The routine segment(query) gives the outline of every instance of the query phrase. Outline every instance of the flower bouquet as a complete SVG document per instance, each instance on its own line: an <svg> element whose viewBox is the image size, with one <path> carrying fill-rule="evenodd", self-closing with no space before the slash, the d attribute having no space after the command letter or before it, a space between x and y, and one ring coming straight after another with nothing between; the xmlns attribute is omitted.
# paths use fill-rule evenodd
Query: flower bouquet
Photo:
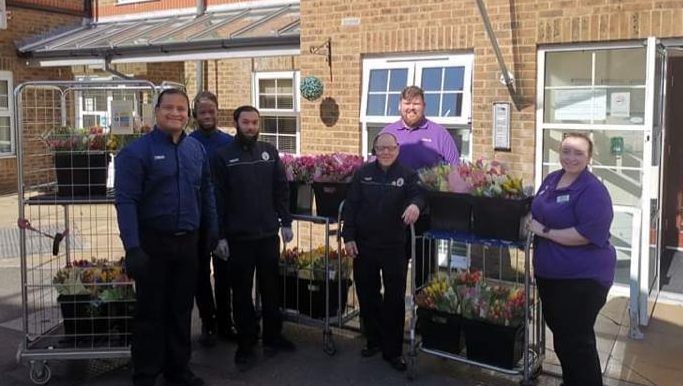
<svg viewBox="0 0 683 386"><path fill-rule="evenodd" d="M64 331L67 336L87 336L117 331L122 334L127 334L129 320L133 317L134 299L134 293L131 280L126 276L123 267L123 259L116 262L100 259L94 259L90 261L84 260L76 261L57 271L52 282L58 294L57 300L60 305L64 322Z"/></svg>
<svg viewBox="0 0 683 386"><path fill-rule="evenodd" d="M297 248L288 249L283 252L280 263L280 270L281 304L284 308L297 311L302 314L315 318L320 318L326 315L326 305L329 305L327 316L336 315L339 311L344 313L348 291L351 284L352 259L344 253L340 254L335 250L329 250L328 257L328 268L325 267L325 247L322 246L310 251L303 251ZM326 296L326 285L329 285L329 292Z"/></svg>
<svg viewBox="0 0 683 386"><path fill-rule="evenodd" d="M349 184L355 171L363 165L363 159L361 156L341 153L334 153L332 154L325 154L316 156L315 163L315 169L313 177L313 188L315 193L316 211L318 216L337 218L341 202L345 199Z"/></svg>
<svg viewBox="0 0 683 386"><path fill-rule="evenodd" d="M100 127L95 126L88 129L78 129L63 127L53 130L43 137L46 144L54 153L54 158L57 182L57 195L62 196L74 196L105 195L108 166L110 159L109 155L106 151L106 141L104 130Z"/></svg>
<svg viewBox="0 0 683 386"><path fill-rule="evenodd" d="M456 282L451 278L439 275L416 295L417 313L417 331L422 336L422 347L457 354L462 350L461 330L462 321L459 313L460 303L455 286Z"/></svg>
<svg viewBox="0 0 683 386"><path fill-rule="evenodd" d="M521 178L511 176L506 167L500 162L480 159L475 162L464 162L456 166L442 165L418 171L421 183L429 192L428 196L432 215L432 229L471 232L481 237L517 241L523 238L523 220L530 210L531 198L526 195Z"/></svg>

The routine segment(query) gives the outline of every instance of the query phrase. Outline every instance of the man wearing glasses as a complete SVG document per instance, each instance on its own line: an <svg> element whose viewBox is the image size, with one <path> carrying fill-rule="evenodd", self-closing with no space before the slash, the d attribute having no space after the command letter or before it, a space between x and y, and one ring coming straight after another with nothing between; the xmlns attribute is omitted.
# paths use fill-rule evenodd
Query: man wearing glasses
<svg viewBox="0 0 683 386"><path fill-rule="evenodd" d="M396 370L404 371L406 366L402 353L405 312L405 301L407 262L405 246L407 225L414 224L425 204L418 186L416 172L398 163L399 147L395 136L391 134L379 134L372 145L377 160L366 164L355 173L345 202L343 214L344 223L342 233L347 254L354 257L354 276L367 342L360 355L370 357L381 351L385 360ZM383 296L381 290L383 284L384 290Z"/></svg>

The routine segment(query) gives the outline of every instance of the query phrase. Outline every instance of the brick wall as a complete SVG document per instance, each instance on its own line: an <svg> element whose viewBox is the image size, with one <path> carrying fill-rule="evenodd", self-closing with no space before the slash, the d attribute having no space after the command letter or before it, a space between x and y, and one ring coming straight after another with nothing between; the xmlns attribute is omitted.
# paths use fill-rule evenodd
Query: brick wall
<svg viewBox="0 0 683 386"><path fill-rule="evenodd" d="M16 56L14 42L28 36L45 33L57 26L78 24L81 18L57 13L51 13L9 6L8 30L0 31L0 71L10 71L13 75L13 82L15 87L23 82L33 80L49 80L72 79L70 68L42 68L26 67L24 61ZM25 115L25 126L24 137L34 139L25 141L24 152L37 155L27 163L31 168L27 170L31 183L41 182L47 178L40 170L45 170L51 162L51 158L41 154L45 152L45 145L36 139L39 134L50 129L55 122L59 124L59 115L54 116L54 110L49 106L51 102L46 96L26 95L24 102L25 111L32 112ZM0 158L0 194L15 192L17 187L16 162L16 157Z"/></svg>
<svg viewBox="0 0 683 386"><path fill-rule="evenodd" d="M341 109L339 121L332 127L324 127L319 116L320 101L312 103L302 100L303 152L312 152L336 150L358 152L361 148L361 129L359 124L361 89L362 58L366 55L397 53L408 54L474 52L472 113L473 155L492 157L507 163L527 180L533 177L535 130L536 53L538 44L606 41L644 38L653 35L660 37L683 36L683 1L624 0L618 1L596 0L518 0L512 3L507 0L485 0L487 9L507 65L516 78L516 86L524 107L519 111L513 109L511 131L512 152L494 152L492 148L491 105L493 101L512 101L506 89L499 81L500 72L474 1L426 0L418 3L408 0L349 1L316 0L301 2L301 76L316 75L325 82L325 97L333 97ZM327 36L332 38L332 75L323 57L309 53L309 47L321 44ZM362 23L356 26L341 26L344 17L358 17Z"/></svg>
<svg viewBox="0 0 683 386"><path fill-rule="evenodd" d="M192 8L196 8L196 0L169 0L147 1L142 1L135 3L130 3L118 4L118 0L101 0L97 8L97 13L98 17L106 17L120 15L125 15L137 13L141 13L163 11L175 9ZM207 7L225 4L231 4L245 2L244 0L207 0Z"/></svg>

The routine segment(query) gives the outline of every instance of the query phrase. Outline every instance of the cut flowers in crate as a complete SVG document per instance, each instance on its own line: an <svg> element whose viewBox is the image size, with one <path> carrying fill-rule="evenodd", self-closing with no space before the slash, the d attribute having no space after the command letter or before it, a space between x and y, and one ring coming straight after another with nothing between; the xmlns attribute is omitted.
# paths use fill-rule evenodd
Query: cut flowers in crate
<svg viewBox="0 0 683 386"><path fill-rule="evenodd" d="M305 251L301 250L296 247L287 249L282 253L280 263L281 267L287 275L296 276L302 279L317 280L324 280L325 276L325 247L321 246L309 251ZM341 258L341 278L346 279L350 278L352 269L352 258L343 252L341 255L335 249L330 249L328 256L329 269L328 273L330 279L337 280L340 278L339 271Z"/></svg>
<svg viewBox="0 0 683 386"><path fill-rule="evenodd" d="M72 128L64 126L50 131L43 136L43 139L49 148L57 152L73 152L96 151L101 151L105 150L106 146L105 134L103 128L96 126L91 127L87 129L81 128Z"/></svg>
<svg viewBox="0 0 683 386"><path fill-rule="evenodd" d="M123 266L123 259L114 262L104 259L94 259L90 260L80 260L72 262L65 267L57 271L52 281L59 295L89 295L96 299L106 302L134 298L134 294L131 280L126 276Z"/></svg>
<svg viewBox="0 0 683 386"><path fill-rule="evenodd" d="M523 324L525 315L524 307L525 291L520 285L498 284L491 284L484 279L480 270L471 272L461 271L456 274L449 276L438 276L416 295L416 303L420 308L432 309L452 314L459 314L468 319L482 320L495 324L507 326L517 326Z"/></svg>
<svg viewBox="0 0 683 386"><path fill-rule="evenodd" d="M299 182L309 184L315 182L349 182L357 169L361 167L364 161L362 157L357 155L341 153L324 154L316 155L304 155L298 156L284 153L281 157L284 166L288 181L293 182Z"/></svg>
<svg viewBox="0 0 683 386"><path fill-rule="evenodd" d="M471 194L475 196L498 197L513 199L520 199L526 197L521 178L511 176L507 168L501 163L497 161L489 161L481 158L474 162L464 161L457 165L440 165L429 168L420 169L418 173L421 184L430 190L437 191Z"/></svg>

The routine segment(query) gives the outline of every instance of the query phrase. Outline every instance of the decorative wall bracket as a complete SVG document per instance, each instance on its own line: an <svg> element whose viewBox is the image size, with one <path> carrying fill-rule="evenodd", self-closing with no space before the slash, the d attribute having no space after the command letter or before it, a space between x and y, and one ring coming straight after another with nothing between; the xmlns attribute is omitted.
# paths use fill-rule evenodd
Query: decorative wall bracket
<svg viewBox="0 0 683 386"><path fill-rule="evenodd" d="M329 67L331 67L332 50L331 47L331 39L329 36L325 42L317 46L311 46L308 51L312 54L324 56L326 57L326 61Z"/></svg>

